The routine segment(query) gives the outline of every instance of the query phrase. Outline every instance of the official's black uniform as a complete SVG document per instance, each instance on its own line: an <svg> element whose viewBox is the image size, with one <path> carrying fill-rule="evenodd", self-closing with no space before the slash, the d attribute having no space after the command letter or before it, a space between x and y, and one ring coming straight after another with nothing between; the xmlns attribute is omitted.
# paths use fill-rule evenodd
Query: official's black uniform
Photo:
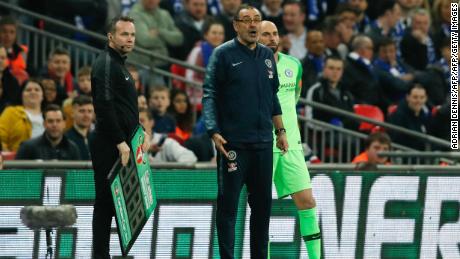
<svg viewBox="0 0 460 259"><path fill-rule="evenodd" d="M124 141L129 145L130 141L129 139L138 124L139 120L137 102L137 97L134 85L134 81L125 67L124 63L126 58L122 56L112 48L107 47L98 57L92 66L91 80L93 101L96 115L96 127L94 143L91 148L91 156L93 165L96 195L93 216L93 250L95 258L109 258L109 248L111 221L114 214L114 208L107 176L119 156L119 153L116 145Z"/></svg>
<svg viewBox="0 0 460 259"><path fill-rule="evenodd" d="M269 221L271 208L271 197L273 153L272 148L273 136L272 131L273 127L272 116L282 114L277 95L279 83L276 66L272 51L259 43L253 51L235 39L227 42L215 49L208 65L204 86L203 105L203 113L208 134L212 136L215 132L221 134L228 143L225 148L229 154L228 159L219 154L218 163L218 169L217 226L220 252L221 258L234 258L234 229L239 197L242 186L246 183L248 191L248 201L251 208L250 228L251 258L267 258Z"/></svg>

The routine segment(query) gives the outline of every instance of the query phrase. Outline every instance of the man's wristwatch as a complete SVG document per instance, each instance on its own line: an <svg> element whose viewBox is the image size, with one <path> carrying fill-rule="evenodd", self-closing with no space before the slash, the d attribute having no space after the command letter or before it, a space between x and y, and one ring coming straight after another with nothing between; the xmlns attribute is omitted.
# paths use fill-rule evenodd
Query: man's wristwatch
<svg viewBox="0 0 460 259"><path fill-rule="evenodd" d="M284 128L278 128L277 130L276 128L274 132L276 136L278 136L282 134L283 132L285 134L286 133L286 129Z"/></svg>

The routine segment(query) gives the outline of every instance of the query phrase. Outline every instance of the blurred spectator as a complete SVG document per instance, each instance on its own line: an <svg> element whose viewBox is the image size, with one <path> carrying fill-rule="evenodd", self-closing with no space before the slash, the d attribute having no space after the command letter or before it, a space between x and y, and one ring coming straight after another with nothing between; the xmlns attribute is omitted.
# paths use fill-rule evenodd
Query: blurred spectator
<svg viewBox="0 0 460 259"><path fill-rule="evenodd" d="M64 120L64 114L58 105L48 105L43 112L43 123L45 131L42 135L31 139L22 143L16 155L16 160L34 160L38 159L43 160L80 160L80 154L77 145L66 137L64 134L64 129L65 125Z"/></svg>
<svg viewBox="0 0 460 259"><path fill-rule="evenodd" d="M372 40L368 36L362 35L358 35L353 39L352 46L353 51L348 56L345 65L344 74L342 80L344 88L351 92L355 98L355 102L358 103L376 105L380 107L384 111L385 111L390 102L384 94L382 87L379 82L377 74L371 62L373 55L373 49L374 49Z"/></svg>
<svg viewBox="0 0 460 259"><path fill-rule="evenodd" d="M398 101L403 98L409 87L412 81L415 77L413 69L399 58L398 58L396 53L397 51L396 43L390 38L383 38L378 45L378 55L373 64L377 70L381 84L385 86L384 91L394 101Z"/></svg>
<svg viewBox="0 0 460 259"><path fill-rule="evenodd" d="M0 82L0 115L1 113L8 104L8 102L4 99L4 95L3 86Z"/></svg>
<svg viewBox="0 0 460 259"><path fill-rule="evenodd" d="M21 100L21 89L15 77L11 74L10 70L7 66L7 56L6 49L0 45L0 85L1 89L0 100L0 112L2 112L4 108L8 105L16 105L20 104Z"/></svg>
<svg viewBox="0 0 460 259"><path fill-rule="evenodd" d="M304 24L305 22L305 6L299 1L288 0L284 3L283 10L283 24L286 31L286 35L282 36L281 41L281 47L283 51L301 60L305 57L307 51L305 45L307 37L307 29Z"/></svg>
<svg viewBox="0 0 460 259"><path fill-rule="evenodd" d="M339 33L339 28L345 26L343 22L340 22L338 16L330 16L325 19L322 29L326 55L330 56L331 55L339 56L343 59L345 59L348 53L348 49L346 45L342 43L342 37L340 31ZM349 32L352 34L352 31Z"/></svg>
<svg viewBox="0 0 460 259"><path fill-rule="evenodd" d="M400 22L402 25L403 29L410 27L411 23L411 13L416 9L422 7L424 0L398 0L398 2L401 8L402 16L400 20Z"/></svg>
<svg viewBox="0 0 460 259"><path fill-rule="evenodd" d="M172 104L169 108L170 113L175 117L176 122L175 135L179 137L183 140L189 139L192 134L194 123L193 108L187 95L184 91L177 89L173 89L171 93L171 98Z"/></svg>
<svg viewBox="0 0 460 259"><path fill-rule="evenodd" d="M160 5L159 3L160 8L164 9L164 10L168 11L171 16L174 17L178 14L184 11L184 5L185 5L184 1L180 0L160 0Z"/></svg>
<svg viewBox="0 0 460 259"><path fill-rule="evenodd" d="M139 120L146 132L151 138L150 142L151 146L149 150L149 157L150 163L163 162L181 162L185 163L187 162L192 163L197 161L197 158L193 152L180 145L177 141L171 138L167 137L167 135L153 132L152 129L155 125L155 121L148 110L139 110Z"/></svg>
<svg viewBox="0 0 460 259"><path fill-rule="evenodd" d="M17 21L13 17L7 16L0 19L0 44L4 46L7 50L8 60L7 64L13 73L13 74L18 73L26 73L27 65L28 47L25 45L21 45L17 43Z"/></svg>
<svg viewBox="0 0 460 259"><path fill-rule="evenodd" d="M352 45L351 44L351 41L354 35L354 27L353 23L347 20L348 19L342 20L341 21L339 16L339 22L337 27L336 28L339 33L342 45L347 48L346 49L346 50L348 54L348 46Z"/></svg>
<svg viewBox="0 0 460 259"><path fill-rule="evenodd" d="M41 106L44 98L43 95L43 88L39 81L33 79L29 79L22 88L22 105L7 107L0 116L0 137L2 144L2 151L11 151L16 152L18 149L21 142L41 135L44 130L42 112Z"/></svg>
<svg viewBox="0 0 460 259"><path fill-rule="evenodd" d="M263 0L260 9L261 12L263 17L263 20L267 20L273 22L276 26L280 32L284 32L283 21L283 11L282 4L283 0Z"/></svg>
<svg viewBox="0 0 460 259"><path fill-rule="evenodd" d="M437 51L441 49L442 42L446 39L449 39L451 34L451 13L450 8L451 0L435 0L433 6L433 16L432 31L433 39L437 52L438 57L442 54Z"/></svg>
<svg viewBox="0 0 460 259"><path fill-rule="evenodd" d="M64 100L68 95L72 95L74 88L73 76L70 71L71 65L71 60L70 53L65 49L60 47L56 47L50 52L48 60L47 67L42 70L41 76L53 79L56 83L57 90L57 94L59 99Z"/></svg>
<svg viewBox="0 0 460 259"><path fill-rule="evenodd" d="M216 149L214 148L214 144L211 139L207 133L202 134L190 137L184 144L185 147L193 152L196 156L199 162L216 162Z"/></svg>
<svg viewBox="0 0 460 259"><path fill-rule="evenodd" d="M303 71L302 78L302 89L303 97L305 97L305 94L309 87L319 80L318 79L322 73L326 57L325 46L322 32L317 30L309 30L307 34L306 46L307 50L307 54L301 62Z"/></svg>
<svg viewBox="0 0 460 259"><path fill-rule="evenodd" d="M91 97L91 67L89 66L83 66L78 70L77 77L77 94L75 95L85 95Z"/></svg>
<svg viewBox="0 0 460 259"><path fill-rule="evenodd" d="M125 14L122 13L122 7L121 9L122 1L120 0L107 0L107 15L106 20L104 24L106 25L110 24L110 21L117 16L122 15L127 15L127 13ZM133 1L133 4L138 0L130 0L129 2ZM128 13L130 9L131 8L129 8Z"/></svg>
<svg viewBox="0 0 460 259"><path fill-rule="evenodd" d="M167 111L170 104L170 92L168 88L164 86L156 86L151 89L149 95L149 99L148 106L152 111L153 117L155 121L155 126L153 130L158 133L170 133L175 132L176 123L172 115L170 115Z"/></svg>
<svg viewBox="0 0 460 259"><path fill-rule="evenodd" d="M322 76L317 83L310 87L306 95L306 99L309 101L313 101L328 105L339 109L353 113L354 100L352 94L342 87L341 79L344 67L344 62L339 57L331 56L326 58L325 65L323 71ZM358 124L346 117L338 116L332 113L318 109L313 109L309 105L306 108L306 119L315 119L330 123L339 126L343 126L350 129L356 129Z"/></svg>
<svg viewBox="0 0 460 259"><path fill-rule="evenodd" d="M424 9L415 9L411 17L412 22L411 26L405 33L400 45L402 56L407 63L418 70L423 70L430 64L434 64L436 61L436 53L434 43L429 34L430 22L430 17L429 12Z"/></svg>
<svg viewBox="0 0 460 259"><path fill-rule="evenodd" d="M67 23L72 24L81 29L85 29L103 34L106 25L107 9L107 0L60 0L45 0L45 7L44 14ZM51 23L45 23L45 30L49 31L55 34L84 42L88 42L100 46L100 41L92 41L88 36L65 28Z"/></svg>
<svg viewBox="0 0 460 259"><path fill-rule="evenodd" d="M139 72L135 66L131 65L127 65L127 69L130 74L132 77L133 78L137 94L144 94L145 90L144 87L141 82Z"/></svg>
<svg viewBox="0 0 460 259"><path fill-rule="evenodd" d="M421 133L427 133L427 129L430 121L430 113L425 105L427 100L427 96L425 88L420 84L414 83L409 90L405 98L399 103L396 111L389 116L389 122L398 126ZM391 130L390 134L394 142L409 147L419 150L425 150L425 140L397 132Z"/></svg>
<svg viewBox="0 0 460 259"><path fill-rule="evenodd" d="M130 11L132 7L139 0L107 0L107 18L105 24L108 25L114 17L122 15L123 16L127 16Z"/></svg>
<svg viewBox="0 0 460 259"><path fill-rule="evenodd" d="M94 133L90 130L95 116L91 97L85 95L81 95L74 98L72 102L73 114L72 112L73 120L73 124L72 128L68 130L65 134L69 140L73 141L77 145L80 155L80 160L91 160L90 149L94 139Z"/></svg>
<svg viewBox="0 0 460 259"><path fill-rule="evenodd" d="M382 39L388 37L393 38L396 42L398 47L403 35L404 31L400 30L397 25L401 17L401 12L399 4L394 0L388 0L381 2L381 4L377 18L374 22L370 23L365 32L373 41L377 46Z"/></svg>
<svg viewBox="0 0 460 259"><path fill-rule="evenodd" d="M223 43L224 37L224 27L220 22L211 20L205 24L203 28L204 36L204 40L197 43L190 53L187 59L187 62L197 66L206 67L208 63L210 57L215 47L216 47ZM191 102L195 106L201 104L202 93L202 89L191 86L187 86L186 90ZM191 81L202 83L204 80L204 74L187 68L186 73L186 78Z"/></svg>
<svg viewBox="0 0 460 259"><path fill-rule="evenodd" d="M121 12L117 13L117 15L128 15L131 9L139 0L117 0L121 2Z"/></svg>
<svg viewBox="0 0 460 259"><path fill-rule="evenodd" d="M216 20L220 21L223 24L224 28L225 36L225 40L223 41L227 41L232 39L236 37L236 33L233 27L233 21L235 14L242 2L242 0L220 0L220 3L222 7L222 11L219 14L215 15Z"/></svg>
<svg viewBox="0 0 460 259"><path fill-rule="evenodd" d="M73 125L73 112L72 103L75 95L76 96L82 95L86 96L91 97L91 67L86 66L79 68L77 75L77 88L72 95L64 101L62 105L64 114L66 119L66 130L69 130Z"/></svg>
<svg viewBox="0 0 460 259"><path fill-rule="evenodd" d="M451 89L451 53L450 38L444 40L441 46L441 54L442 58L437 61L434 65L429 65L425 71L419 74L417 78L421 84L425 86L427 93L429 106L440 106L445 104L447 98L449 98Z"/></svg>
<svg viewBox="0 0 460 259"><path fill-rule="evenodd" d="M148 109L147 100L145 96L143 95L138 95L138 107L139 111L141 109Z"/></svg>
<svg viewBox="0 0 460 259"><path fill-rule="evenodd" d="M358 33L356 24L360 14L360 12L357 8L353 7L347 3L339 4L336 10L336 14L338 17L340 21L345 22L349 27L350 25L353 29L353 34Z"/></svg>
<svg viewBox="0 0 460 259"><path fill-rule="evenodd" d="M336 7L339 2L343 2L344 1L330 0L308 0L304 2L306 3L306 5L307 27L310 29L317 28L321 23L327 15L332 15L335 9L336 11Z"/></svg>
<svg viewBox="0 0 460 259"><path fill-rule="evenodd" d="M197 42L203 39L203 33L202 33L204 25L210 18L207 14L207 5L206 0L184 0L185 6L185 10L177 15L175 19L175 24L185 37L183 43L179 46L172 48L171 55L176 58L181 60L185 60L190 52Z"/></svg>
<svg viewBox="0 0 460 259"><path fill-rule="evenodd" d="M176 27L170 14L159 7L159 0L139 0L132 8L129 14L135 21L136 35L136 46L143 48L155 53L166 56L169 56L168 47L180 46L182 44L184 37L180 30ZM154 58L149 55L142 54L137 52L134 52L130 54L128 59L139 64L143 64L152 67L158 67L169 71L169 63L161 59ZM153 76L147 80L148 85L152 85L165 82L162 76Z"/></svg>
<svg viewBox="0 0 460 259"><path fill-rule="evenodd" d="M53 80L49 78L44 78L40 81L43 87L44 91L44 103L43 107L45 107L50 104L55 104L59 106L61 106L63 101L57 93L57 89L56 82Z"/></svg>
<svg viewBox="0 0 460 259"><path fill-rule="evenodd" d="M391 147L391 140L387 133L381 132L376 132L370 134L365 141L364 145L365 147L365 151L361 153L352 160L352 163L358 164L359 163L380 164L380 165L385 164L391 164L387 157L379 157L377 154L382 151L389 151Z"/></svg>
<svg viewBox="0 0 460 259"><path fill-rule="evenodd" d="M358 16L355 25L354 31L358 32L359 33L363 33L365 32L365 28L371 23L371 20L366 13L366 11L368 7L368 1L366 0L348 0L348 4L352 7L358 10Z"/></svg>

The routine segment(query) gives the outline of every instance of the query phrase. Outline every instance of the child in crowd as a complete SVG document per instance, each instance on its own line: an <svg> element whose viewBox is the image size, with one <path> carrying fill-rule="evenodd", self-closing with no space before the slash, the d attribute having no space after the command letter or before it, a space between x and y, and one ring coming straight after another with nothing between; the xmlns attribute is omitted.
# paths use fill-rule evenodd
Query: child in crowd
<svg viewBox="0 0 460 259"><path fill-rule="evenodd" d="M150 89L149 95L149 101L148 105L152 112L153 117L156 123L155 122L154 132L161 133L170 133L174 132L176 127L176 123L174 119L167 111L170 104L170 94L169 89L165 86L155 86Z"/></svg>
<svg viewBox="0 0 460 259"><path fill-rule="evenodd" d="M74 97L79 95L83 95L91 97L91 66L85 66L80 68L77 74L77 88L70 97L66 99L63 103L63 110L65 115L66 125L66 131L73 127L73 111L72 104Z"/></svg>
<svg viewBox="0 0 460 259"><path fill-rule="evenodd" d="M77 81L78 87L77 94L80 95L86 95L90 97L91 97L91 67L89 66L85 66L81 68L80 68L77 75Z"/></svg>

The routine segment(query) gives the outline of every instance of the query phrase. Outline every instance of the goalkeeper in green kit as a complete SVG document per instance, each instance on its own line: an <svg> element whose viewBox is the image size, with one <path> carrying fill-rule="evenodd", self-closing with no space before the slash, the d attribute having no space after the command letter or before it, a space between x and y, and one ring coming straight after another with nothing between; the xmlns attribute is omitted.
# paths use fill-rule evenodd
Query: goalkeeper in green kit
<svg viewBox="0 0 460 259"><path fill-rule="evenodd" d="M288 55L278 52L279 42L279 37L277 28L274 23L265 20L261 24L259 42L273 50L279 79L279 90L277 94L282 110L282 118L290 148L285 155L275 146L273 148L273 174L273 178L277 192L279 198L284 198L290 194L298 210L298 214L300 222L300 232L305 242L310 259L317 259L321 258L321 236L316 214L316 205L312 193L310 178L304 157L297 120L296 105L300 95L302 72L302 67L298 59Z"/></svg>

